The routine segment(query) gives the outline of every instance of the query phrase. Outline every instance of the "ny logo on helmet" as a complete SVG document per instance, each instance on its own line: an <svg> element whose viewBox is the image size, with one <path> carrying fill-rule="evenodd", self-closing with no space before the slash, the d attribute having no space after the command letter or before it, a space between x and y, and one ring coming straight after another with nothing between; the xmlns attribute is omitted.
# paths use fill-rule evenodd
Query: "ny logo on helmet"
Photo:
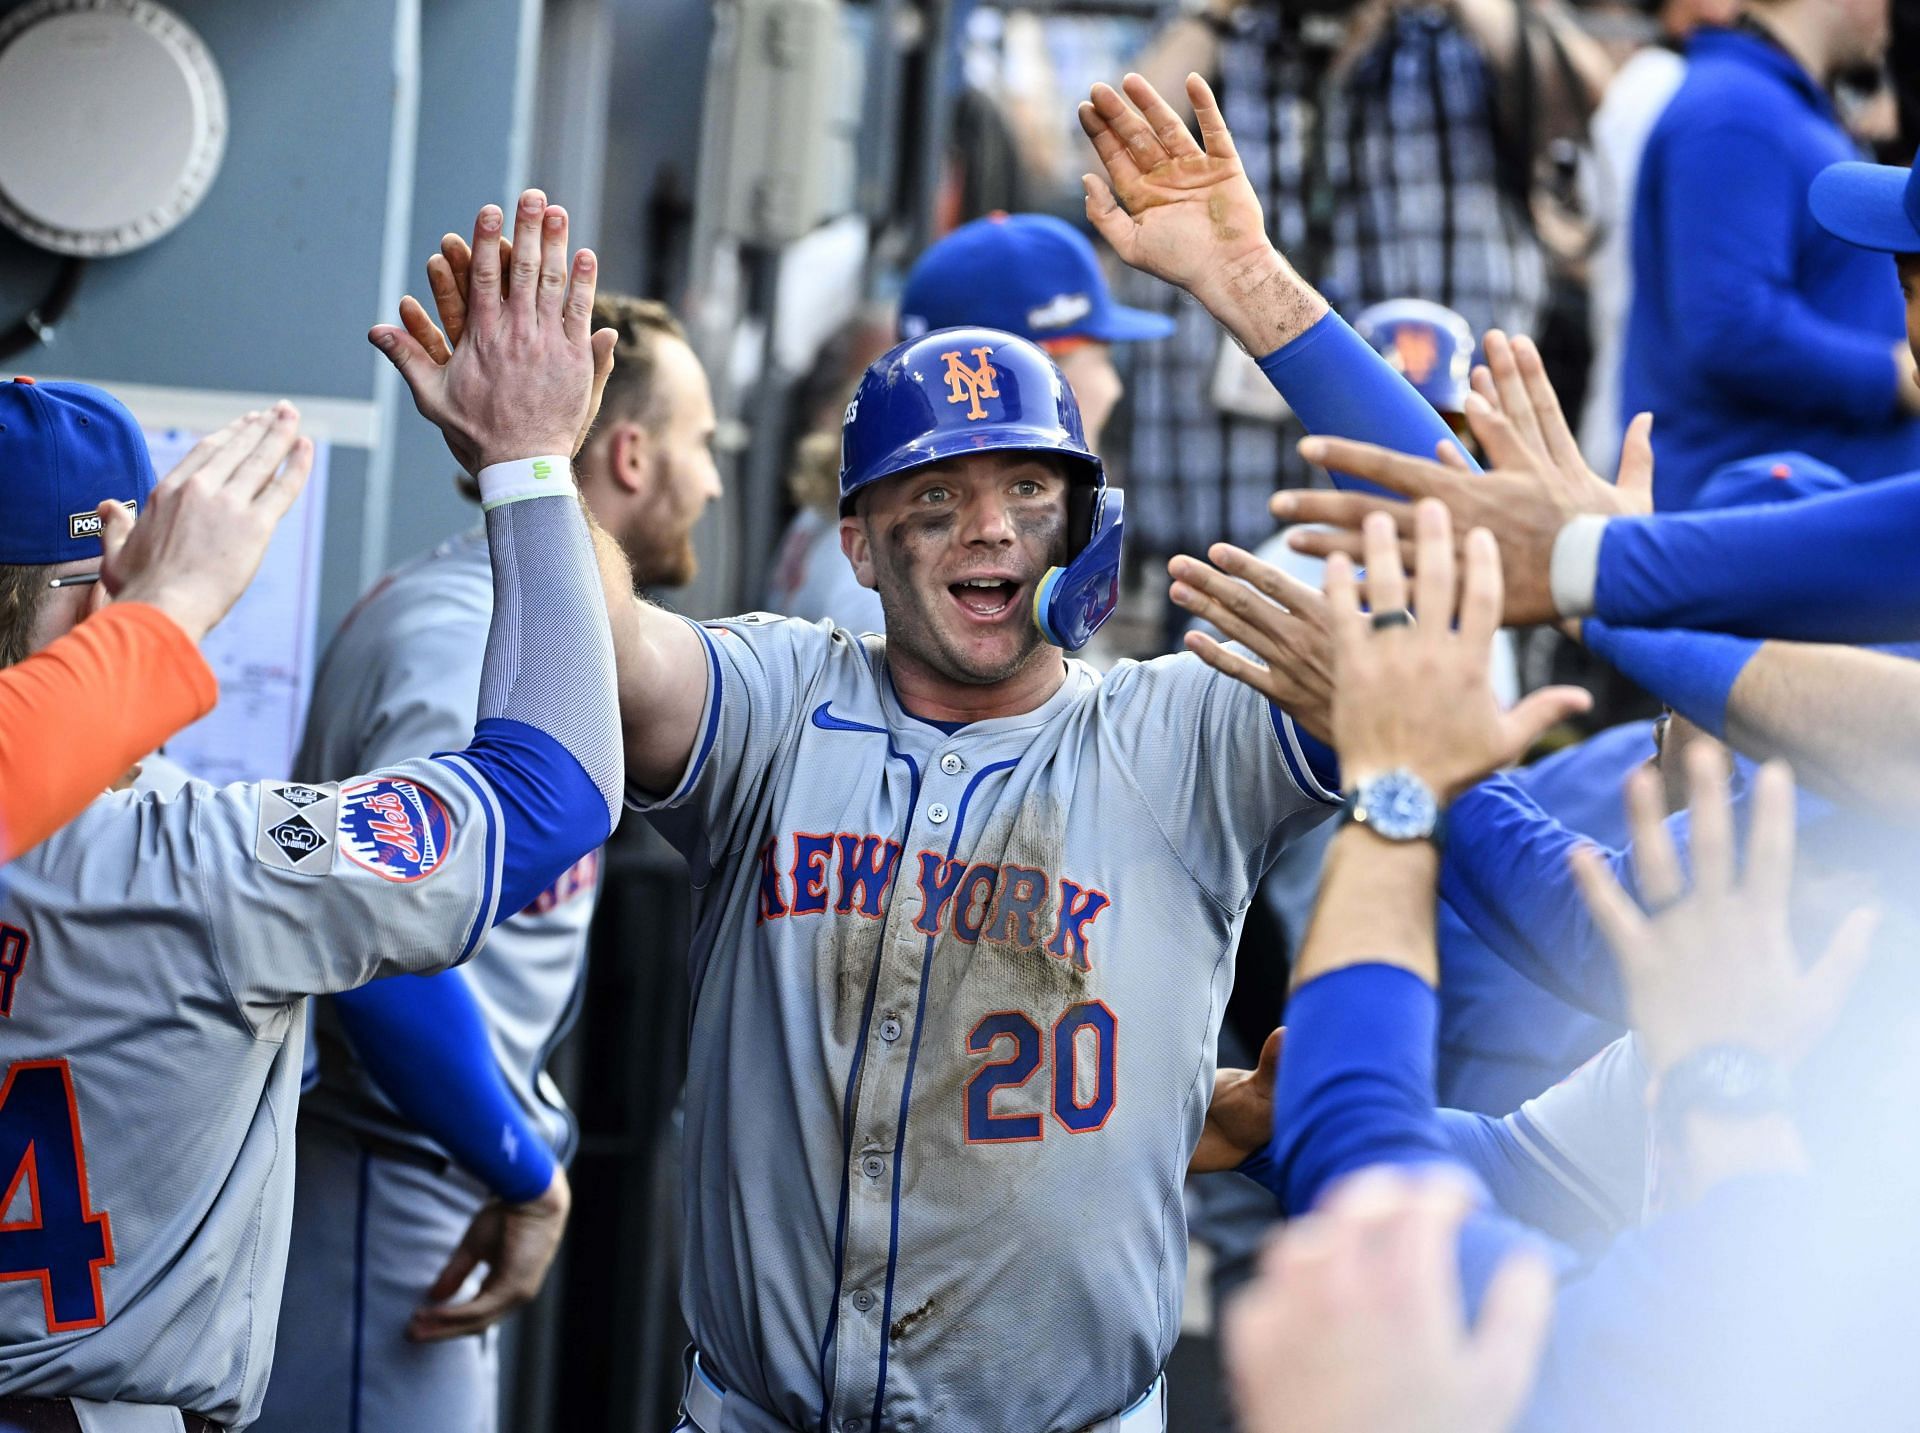
<svg viewBox="0 0 1920 1433"><path fill-rule="evenodd" d="M950 351L941 355L946 365L944 377L949 389L948 403L953 404L968 402L970 406L965 416L971 422L989 416L980 403L981 398L998 398L1000 394L996 382L996 372L990 361L991 347L976 347L971 349L976 365L971 369L962 361L960 350Z"/></svg>
<svg viewBox="0 0 1920 1433"><path fill-rule="evenodd" d="M1394 352L1389 361L1413 384L1422 385L1430 380L1439 361L1438 344L1434 330L1428 327L1403 324L1393 332Z"/></svg>

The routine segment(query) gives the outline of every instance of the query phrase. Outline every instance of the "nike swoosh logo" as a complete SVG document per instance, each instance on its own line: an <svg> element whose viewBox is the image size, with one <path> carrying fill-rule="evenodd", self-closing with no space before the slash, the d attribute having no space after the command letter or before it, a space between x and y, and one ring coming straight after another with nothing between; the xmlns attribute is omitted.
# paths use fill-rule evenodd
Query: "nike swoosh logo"
<svg viewBox="0 0 1920 1433"><path fill-rule="evenodd" d="M886 735L885 729L871 725L849 721L833 715L830 711L830 702L823 702L811 713L811 723L821 730L857 732Z"/></svg>

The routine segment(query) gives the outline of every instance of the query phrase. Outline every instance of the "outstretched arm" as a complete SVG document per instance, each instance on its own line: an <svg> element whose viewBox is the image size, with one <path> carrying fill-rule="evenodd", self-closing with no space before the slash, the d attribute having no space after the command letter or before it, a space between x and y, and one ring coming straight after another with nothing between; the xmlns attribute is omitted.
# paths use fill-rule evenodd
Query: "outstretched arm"
<svg viewBox="0 0 1920 1433"><path fill-rule="evenodd" d="M707 697L708 667L703 646L688 624L635 594L630 566L618 544L587 512L611 630L628 782L636 791L659 794L674 787L691 757ZM471 285L477 267L475 250L457 235L447 234L426 268L440 322L437 326L413 296L404 296L399 310L405 330L400 349L406 360L443 368L467 338L472 316ZM605 328L592 334L593 373L589 401L568 451L576 457L590 436L604 388L613 366L614 332ZM495 235L487 267L506 291L535 280L515 258L517 245ZM478 473L473 448L453 432L447 434L450 451L468 472Z"/></svg>
<svg viewBox="0 0 1920 1433"><path fill-rule="evenodd" d="M1791 761L1805 786L1840 801L1905 822L1920 796L1920 758L1911 741L1911 715L1920 708L1920 663L1906 656L1829 644L1771 642L1682 629L1619 628L1593 619L1580 625L1587 646L1689 719L1754 759L1783 757Z"/></svg>

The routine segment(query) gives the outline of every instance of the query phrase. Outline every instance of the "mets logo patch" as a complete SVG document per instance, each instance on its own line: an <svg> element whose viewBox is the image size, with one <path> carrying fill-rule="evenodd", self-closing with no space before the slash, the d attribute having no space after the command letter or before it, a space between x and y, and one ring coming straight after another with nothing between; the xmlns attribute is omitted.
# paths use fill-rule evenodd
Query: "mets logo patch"
<svg viewBox="0 0 1920 1433"><path fill-rule="evenodd" d="M387 880L404 883L421 880L445 863L451 849L453 825L447 806L439 796L424 785L397 777L361 782L342 789L338 831L340 849L350 861Z"/></svg>

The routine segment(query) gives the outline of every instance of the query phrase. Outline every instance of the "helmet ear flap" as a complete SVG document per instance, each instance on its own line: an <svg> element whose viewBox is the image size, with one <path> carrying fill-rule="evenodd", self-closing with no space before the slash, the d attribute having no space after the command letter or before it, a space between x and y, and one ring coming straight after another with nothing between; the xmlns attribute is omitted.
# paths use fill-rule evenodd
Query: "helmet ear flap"
<svg viewBox="0 0 1920 1433"><path fill-rule="evenodd" d="M1034 620L1045 640L1068 651L1081 650L1117 607L1122 553L1124 494L1114 487L1077 484L1070 497L1069 514L1073 519L1076 499L1084 503L1088 526L1071 530L1085 533L1067 566L1050 569L1035 589Z"/></svg>

